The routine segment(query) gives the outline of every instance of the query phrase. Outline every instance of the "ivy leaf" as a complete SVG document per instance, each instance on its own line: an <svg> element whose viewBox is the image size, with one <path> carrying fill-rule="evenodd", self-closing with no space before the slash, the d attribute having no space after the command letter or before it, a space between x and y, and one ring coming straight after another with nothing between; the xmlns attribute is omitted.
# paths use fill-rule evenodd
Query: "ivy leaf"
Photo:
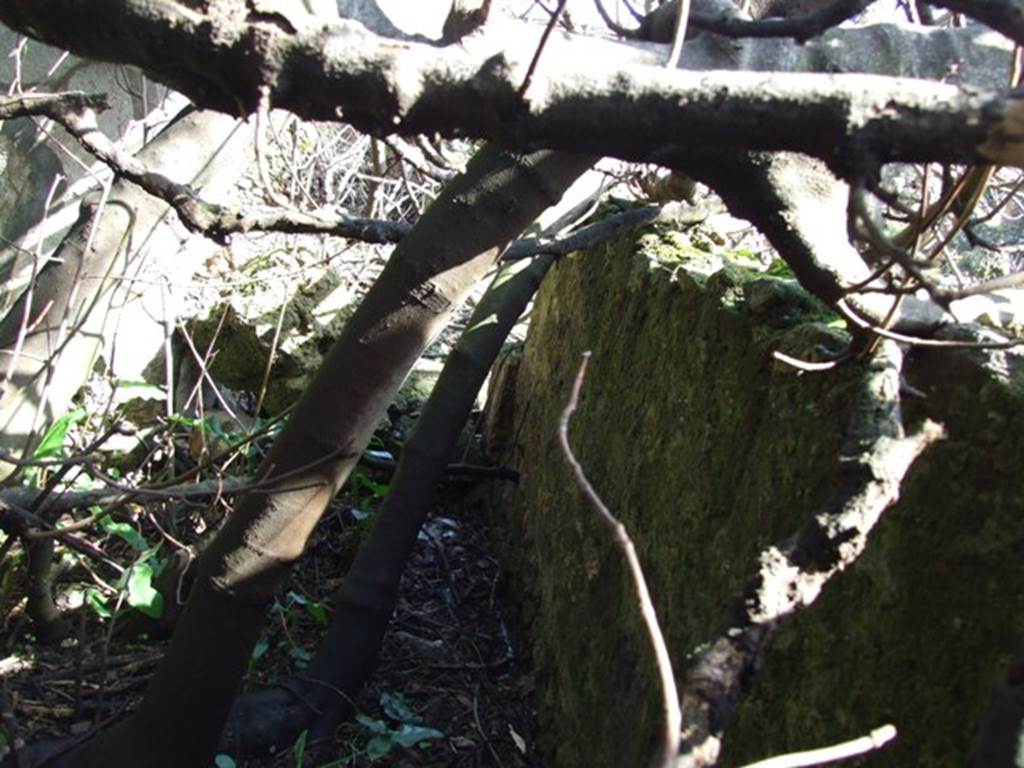
<svg viewBox="0 0 1024 768"><path fill-rule="evenodd" d="M127 598L128 604L144 614L153 618L159 618L163 612L163 596L151 585L154 574L153 566L147 562L140 562L133 565L127 584L128 593Z"/></svg>
<svg viewBox="0 0 1024 768"><path fill-rule="evenodd" d="M148 541L137 532L134 527L127 523L115 521L109 515L104 517L99 520L100 526L109 534L117 536L126 542L135 549L141 552L146 550L150 547Z"/></svg>
<svg viewBox="0 0 1024 768"><path fill-rule="evenodd" d="M394 742L406 747L411 747L423 741L439 738L443 738L444 734L436 729L423 726L404 723L397 730L392 733L391 737Z"/></svg>
<svg viewBox="0 0 1024 768"><path fill-rule="evenodd" d="M71 426L84 419L86 415L86 409L79 407L61 416L46 432L33 454L34 459L39 460L59 457L63 452L64 445Z"/></svg>
<svg viewBox="0 0 1024 768"><path fill-rule="evenodd" d="M112 613L107 604L106 598L99 590L94 587L88 587L85 591L85 601L99 618L108 619L112 617Z"/></svg>
<svg viewBox="0 0 1024 768"><path fill-rule="evenodd" d="M391 718L401 723L417 723L421 720L412 709L402 694L398 693L384 692L380 698L380 704L385 713Z"/></svg>
<svg viewBox="0 0 1024 768"><path fill-rule="evenodd" d="M257 662L269 649L269 642L265 637L261 637L254 646L251 655L251 662Z"/></svg>
<svg viewBox="0 0 1024 768"><path fill-rule="evenodd" d="M361 713L356 715L356 719L359 723L370 731L377 734L382 734L387 733L389 729L383 721Z"/></svg>
<svg viewBox="0 0 1024 768"><path fill-rule="evenodd" d="M371 761L375 761L387 755L391 750L395 743L392 739L390 733L379 735L370 740L366 748L366 756Z"/></svg>

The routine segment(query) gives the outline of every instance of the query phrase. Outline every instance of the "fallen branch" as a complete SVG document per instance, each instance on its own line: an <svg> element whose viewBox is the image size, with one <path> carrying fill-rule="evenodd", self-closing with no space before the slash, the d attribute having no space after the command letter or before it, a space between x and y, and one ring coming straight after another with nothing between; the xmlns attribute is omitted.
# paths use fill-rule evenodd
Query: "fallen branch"
<svg viewBox="0 0 1024 768"><path fill-rule="evenodd" d="M107 508L142 499L176 500L236 495L244 492L260 490L261 484L254 477L238 476L183 483L175 486L145 487L132 488L113 487L90 490L71 490L55 493L46 502L47 515L56 515L74 510L96 506ZM446 466L444 473L450 476L475 477L518 481L518 473L508 468L453 463ZM42 492L40 488L21 486L0 489L0 512L4 507L23 518L16 510L28 506ZM365 456L360 459L360 464L373 470L394 471L397 461ZM60 532L33 515L29 522L44 531Z"/></svg>
<svg viewBox="0 0 1024 768"><path fill-rule="evenodd" d="M587 478L581 465L574 455L568 440L568 428L570 420L577 407L580 392L586 372L590 352L585 352L574 383L570 398L561 416L558 435L563 453L573 472L574 479L586 498L611 530L614 542L625 560L634 586L649 640L655 655L662 697L664 723L659 742L658 753L653 765L666 768L673 766L680 739L681 715L674 674L667 647L633 542L622 523L617 520L601 499Z"/></svg>
<svg viewBox="0 0 1024 768"><path fill-rule="evenodd" d="M777 756L743 766L743 768L802 768L830 763L855 757L880 748L896 737L897 732L894 726L888 724L872 730L868 735L828 747L805 751L795 752Z"/></svg>
<svg viewBox="0 0 1024 768"><path fill-rule="evenodd" d="M30 116L44 116L57 120L66 115L80 114L86 110L104 111L111 108L106 94L87 94L83 92L66 92L53 94L31 93L12 96L0 97L0 120L4 120Z"/></svg>

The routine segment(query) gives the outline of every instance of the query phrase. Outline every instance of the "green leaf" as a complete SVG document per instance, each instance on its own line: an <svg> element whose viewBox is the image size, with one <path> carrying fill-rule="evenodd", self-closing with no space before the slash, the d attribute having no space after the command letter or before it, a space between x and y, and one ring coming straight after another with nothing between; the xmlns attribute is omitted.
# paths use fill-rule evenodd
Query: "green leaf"
<svg viewBox="0 0 1024 768"><path fill-rule="evenodd" d="M444 737L443 733L435 729L423 726L404 723L395 731L390 735L393 741L405 747L411 747L423 741Z"/></svg>
<svg viewBox="0 0 1024 768"><path fill-rule="evenodd" d="M215 757L214 762L216 768L236 768L236 763L234 759L228 755L224 754L219 754Z"/></svg>
<svg viewBox="0 0 1024 768"><path fill-rule="evenodd" d="M250 659L253 662L257 662L269 649L269 641L264 637L260 637L258 641L255 644L252 651Z"/></svg>
<svg viewBox="0 0 1024 768"><path fill-rule="evenodd" d="M141 552L149 549L149 542L143 537L128 523L120 522L113 520L109 515L103 517L98 521L100 526L109 534L115 535L126 542L135 549Z"/></svg>
<svg viewBox="0 0 1024 768"><path fill-rule="evenodd" d="M373 733L382 734L386 733L390 730L383 721L361 713L356 715L356 720L362 725Z"/></svg>
<svg viewBox="0 0 1024 768"><path fill-rule="evenodd" d="M63 452L64 445L71 426L85 418L86 412L84 408L79 407L63 415L47 430L33 454L34 459L39 460L59 457Z"/></svg>
<svg viewBox="0 0 1024 768"><path fill-rule="evenodd" d="M184 416L176 413L168 416L168 421L177 425L195 429L204 425L204 421L193 417Z"/></svg>
<svg viewBox="0 0 1024 768"><path fill-rule="evenodd" d="M166 394L162 387L143 381L130 381L118 380L114 395L114 402L120 404L134 399L151 400L165 400Z"/></svg>
<svg viewBox="0 0 1024 768"><path fill-rule="evenodd" d="M305 607L307 611L315 621L322 625L326 625L329 623L326 610L322 603L314 601L310 601Z"/></svg>
<svg viewBox="0 0 1024 768"><path fill-rule="evenodd" d="M371 762L379 759L387 755L393 747L395 742L391 739L391 733L384 735L379 735L372 738L367 745L366 750L366 756Z"/></svg>
<svg viewBox="0 0 1024 768"><path fill-rule="evenodd" d="M95 587L88 587L85 591L85 601L99 618L110 619L113 615L107 604L105 596Z"/></svg>
<svg viewBox="0 0 1024 768"><path fill-rule="evenodd" d="M381 694L380 701L381 707L388 716L401 723L416 723L420 722L420 718L412 709L404 697L401 693L385 692Z"/></svg>
<svg viewBox="0 0 1024 768"><path fill-rule="evenodd" d="M132 568L127 584L128 593L127 600L128 604L144 614L153 618L159 618L163 612L163 596L151 585L154 574L153 566L147 562L137 562Z"/></svg>
<svg viewBox="0 0 1024 768"><path fill-rule="evenodd" d="M308 734L308 730L303 730L298 737L292 749L294 761L296 768L301 768L303 761L307 738Z"/></svg>

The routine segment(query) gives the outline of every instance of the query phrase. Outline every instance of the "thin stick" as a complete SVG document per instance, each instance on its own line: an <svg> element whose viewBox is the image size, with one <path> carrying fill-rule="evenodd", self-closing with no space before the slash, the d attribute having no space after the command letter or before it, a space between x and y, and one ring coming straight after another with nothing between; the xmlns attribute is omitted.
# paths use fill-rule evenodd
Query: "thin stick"
<svg viewBox="0 0 1024 768"><path fill-rule="evenodd" d="M559 0L559 4L550 19L542 35L538 46L530 63L526 74L517 94L521 100L524 98L528 89L542 53L553 30L565 9L568 0Z"/></svg>
<svg viewBox="0 0 1024 768"><path fill-rule="evenodd" d="M690 12L690 0L679 0L678 14L670 53L665 63L665 68L670 70L678 67L684 44Z"/></svg>
<svg viewBox="0 0 1024 768"><path fill-rule="evenodd" d="M765 760L743 766L743 768L803 768L848 759L880 748L897 736L897 730L893 725L887 724L871 731L868 735L828 747L776 756Z"/></svg>
<svg viewBox="0 0 1024 768"><path fill-rule="evenodd" d="M591 353L583 352L583 358L575 380L570 398L561 416L559 424L559 439L566 460L572 469L576 482L586 498L597 511L602 519L611 529L614 541L624 556L634 585L641 612L655 656L663 700L664 727L661 737L658 756L653 765L667 768L673 764L678 748L682 722L678 693L671 661L634 545L624 526L618 521L603 502L587 478L581 465L573 454L568 438L568 428L570 420L577 407L580 392Z"/></svg>
<svg viewBox="0 0 1024 768"><path fill-rule="evenodd" d="M844 300L840 299L834 305L844 317L859 328L884 338L911 345L952 349L1003 349L1012 348L1024 345L1024 339L1018 339L988 342L984 341L967 341L927 338L908 335L891 331L868 322L854 312Z"/></svg>

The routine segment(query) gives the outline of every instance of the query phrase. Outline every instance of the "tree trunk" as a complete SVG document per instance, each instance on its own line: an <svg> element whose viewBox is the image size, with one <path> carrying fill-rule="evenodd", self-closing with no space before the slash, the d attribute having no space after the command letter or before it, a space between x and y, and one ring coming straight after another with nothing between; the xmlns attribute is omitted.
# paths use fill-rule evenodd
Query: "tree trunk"
<svg viewBox="0 0 1024 768"><path fill-rule="evenodd" d="M284 749L308 728L310 739L329 738L338 722L352 710L350 705L375 667L378 650L395 607L402 574L456 440L471 411L474 400L504 342L538 288L555 257L543 256L507 264L500 270L474 312L463 335L450 354L438 380L406 442L386 500L333 601L333 615L326 637L300 678L237 699L222 742L223 751L238 755L254 755Z"/></svg>
<svg viewBox="0 0 1024 768"><path fill-rule="evenodd" d="M168 206L126 181L113 183L105 204L83 204L80 218L36 278L30 292L26 290L0 323L0 450L17 454L32 451L39 432L68 409L72 396L84 383L103 344L104 334L116 332L116 297L123 299L131 291L120 279L136 272L142 261L161 252L173 256L190 237ZM237 153L250 142L246 131L238 129L237 118L213 112L194 112L179 118L141 151L138 157L154 171L189 184L205 184L206 191L228 189L246 166ZM13 472L13 466L0 461L0 480Z"/></svg>
<svg viewBox="0 0 1024 768"><path fill-rule="evenodd" d="M379 419L419 356L475 282L491 267L504 246L549 205L591 164L592 159L547 151L515 156L491 146L476 154L463 175L453 180L394 252L388 264L334 345L260 469L262 489L245 495L199 560L197 579L168 652L150 684L140 708L124 722L50 765L73 766L131 766L137 768L206 768L215 754L218 738L262 624L265 609L286 579L316 522L353 467Z"/></svg>

